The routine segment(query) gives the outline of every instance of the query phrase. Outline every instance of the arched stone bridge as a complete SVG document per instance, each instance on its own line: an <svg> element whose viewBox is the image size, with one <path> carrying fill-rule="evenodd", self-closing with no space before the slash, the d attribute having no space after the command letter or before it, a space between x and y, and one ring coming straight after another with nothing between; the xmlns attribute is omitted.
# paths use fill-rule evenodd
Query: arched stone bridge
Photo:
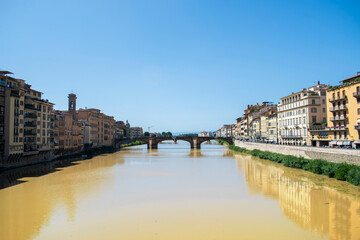
<svg viewBox="0 0 360 240"><path fill-rule="evenodd" d="M115 140L115 147L119 149L119 145L126 143L128 143L138 141L145 142L143 143L147 144L148 149L158 149L158 144L163 141L171 140L175 142L179 140L181 140L189 142L190 144L191 149L200 149L200 146L203 142L211 140L221 140L225 141L230 144L234 144L232 138L216 137L150 137L152 138L146 137L139 137L141 138L127 139L119 139Z"/></svg>

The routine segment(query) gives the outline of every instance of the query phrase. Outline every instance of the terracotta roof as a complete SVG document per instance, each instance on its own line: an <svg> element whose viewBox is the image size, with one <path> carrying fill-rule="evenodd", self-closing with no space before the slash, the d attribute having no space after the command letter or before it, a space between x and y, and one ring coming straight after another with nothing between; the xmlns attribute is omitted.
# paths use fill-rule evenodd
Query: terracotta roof
<svg viewBox="0 0 360 240"><path fill-rule="evenodd" d="M354 76L343 80L339 82L341 82L343 83L351 81L359 77L360 79L360 74L358 74Z"/></svg>

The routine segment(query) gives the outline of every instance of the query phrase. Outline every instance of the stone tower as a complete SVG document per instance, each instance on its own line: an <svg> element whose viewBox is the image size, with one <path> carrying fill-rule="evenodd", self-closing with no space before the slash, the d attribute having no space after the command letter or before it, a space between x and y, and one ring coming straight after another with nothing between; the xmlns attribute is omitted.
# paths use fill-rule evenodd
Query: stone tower
<svg viewBox="0 0 360 240"><path fill-rule="evenodd" d="M68 96L68 112L73 115L74 118L76 114L76 101L77 97L76 94L70 93Z"/></svg>

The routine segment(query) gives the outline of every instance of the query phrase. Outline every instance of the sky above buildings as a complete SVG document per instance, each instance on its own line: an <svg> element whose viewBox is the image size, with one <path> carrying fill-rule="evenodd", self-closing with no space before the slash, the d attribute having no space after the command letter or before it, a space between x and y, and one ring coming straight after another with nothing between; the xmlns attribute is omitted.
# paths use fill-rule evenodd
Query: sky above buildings
<svg viewBox="0 0 360 240"><path fill-rule="evenodd" d="M318 82L335 85L342 79L355 75L360 69L359 57L360 53L360 1L334 1L313 0L293 1L258 1L254 0L218 1L174 0L130 1L67 1L0 0L1 15L0 26L2 32L0 39L0 69L15 72L14 77L25 79L35 89L44 92L44 97L55 103L55 109L67 109L67 94L74 91L78 96L77 107L98 108L119 120L129 120L132 126L154 126L153 131L191 131L216 130L223 124L232 123L242 114L247 105L265 101L277 103L281 97Z"/></svg>

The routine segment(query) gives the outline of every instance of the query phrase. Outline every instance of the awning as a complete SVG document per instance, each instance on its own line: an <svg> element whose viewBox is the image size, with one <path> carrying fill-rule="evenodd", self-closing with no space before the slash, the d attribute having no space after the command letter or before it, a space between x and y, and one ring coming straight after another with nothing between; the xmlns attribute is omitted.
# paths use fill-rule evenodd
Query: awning
<svg viewBox="0 0 360 240"><path fill-rule="evenodd" d="M337 143L335 144L339 145L343 145L343 141L337 141Z"/></svg>
<svg viewBox="0 0 360 240"><path fill-rule="evenodd" d="M358 140L356 141L352 142L355 144L360 144L360 140Z"/></svg>
<svg viewBox="0 0 360 240"><path fill-rule="evenodd" d="M357 123L360 124L360 119L357 119Z"/></svg>
<svg viewBox="0 0 360 240"><path fill-rule="evenodd" d="M351 145L351 141L347 141L343 142L343 145L350 146Z"/></svg>
<svg viewBox="0 0 360 240"><path fill-rule="evenodd" d="M336 145L337 143L337 141L330 141L330 143L328 144L332 145Z"/></svg>

